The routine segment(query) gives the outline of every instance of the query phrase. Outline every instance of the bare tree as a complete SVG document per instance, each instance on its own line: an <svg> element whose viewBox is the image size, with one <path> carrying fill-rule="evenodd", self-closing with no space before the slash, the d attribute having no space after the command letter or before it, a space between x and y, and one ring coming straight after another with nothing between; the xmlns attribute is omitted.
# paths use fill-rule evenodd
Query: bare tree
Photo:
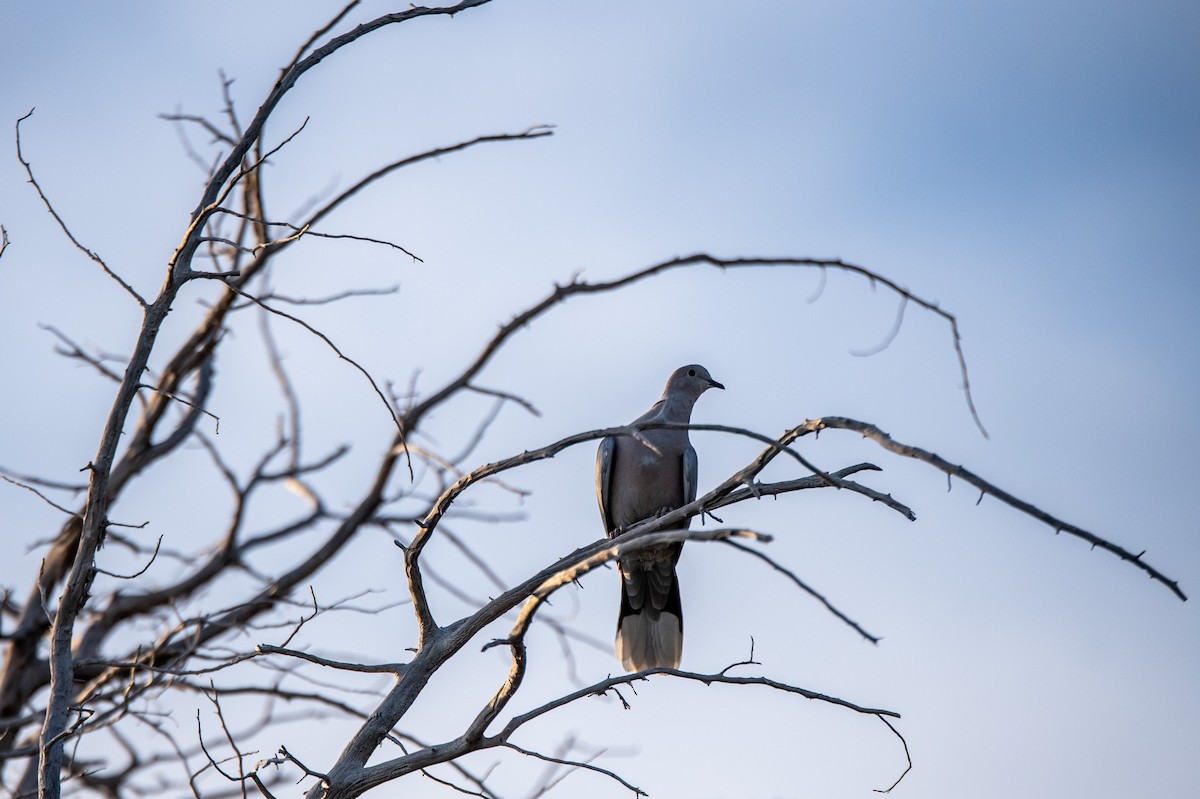
<svg viewBox="0 0 1200 799"><path fill-rule="evenodd" d="M118 363L53 327L60 354L83 363L117 391L79 485L13 471L0 476L63 513L23 598L6 591L3 604L5 658L0 678L0 767L10 795L56 797L68 792L119 797L189 791L196 796L277 795L299 780L310 797L351 797L415 774L472 796L497 796L477 753L511 751L532 761L528 788L535 796L553 788L569 769L589 771L641 795L635 776L603 766L568 737L556 752L539 751L517 742L524 726L600 695L625 705L628 692L654 674L712 685L761 686L878 718L908 757L896 710L788 683L756 672L754 654L711 674L665 668L579 681L575 690L514 705L535 655L571 659L575 647L605 647L606 631L582 629L547 608L556 593L627 553L667 541L722 542L780 571L866 640L878 639L763 548L772 535L717 518L761 497L832 488L848 503L866 499L914 520L908 505L858 479L880 467L866 462L822 469L795 445L824 431L852 431L892 455L915 460L1067 535L1109 552L1186 600L1180 586L1137 553L1041 509L955 462L896 439L870 422L837 416L799 421L779 437L728 425L693 424L690 429L753 441L759 452L688 506L547 562L535 562L516 580L498 575L475 544L450 530L456 520L499 527L522 517L477 498L484 487L518 493L511 476L572 448L618 433L637 436L644 427L607 427L527 445L522 452L486 463L477 456L501 412L537 410L518 388L492 388L481 381L485 369L522 329L585 295L608 295L671 272L780 270L817 271L865 281L943 321L960 369L967 409L982 434L955 315L871 268L840 260L805 258L724 258L702 252L637 268L616 279L588 282L575 275L525 307L478 346L475 356L433 389L399 391L340 346L338 332L308 318L313 307L395 290L346 288L324 297L295 297L273 287L272 271L291 250L319 237L386 248L419 262L400 241L330 228L327 221L369 186L415 164L486 145L533 142L554 134L548 125L479 137L396 158L290 219L269 214L266 167L301 131L267 135L271 115L302 77L347 47L419 18L468 12L489 0L385 14L352 27L346 22L356 0L304 41L252 117L243 121L224 81L224 119L175 112L165 117L188 136L200 133L221 156L211 163L191 149L207 179L154 295L144 294L78 237L57 211L21 141L33 111L16 121L16 155L38 197L70 241L123 291L141 322L133 347ZM387 663L328 652L305 628L344 613L393 613L359 594L320 600L311 585L316 574L352 557L351 543L368 531L383 531L407 585L410 623ZM302 413L305 403L275 337L287 329L301 331L345 363L339 377L390 421L390 440L355 481L329 480L349 453L344 445L313 455ZM122 514L122 500L173 460L200 452L226 487L227 520L203 541L172 540L165 522L141 523ZM268 359L261 394L280 397L282 410L272 442L248 468L232 461L212 399L221 352L254 343L228 334L256 330ZM452 721L452 736L409 728L410 710L462 654L480 649L506 652L509 668L471 717ZM353 726L340 753L302 754L303 725L326 717ZM430 431L437 413L472 396L489 402L475 422L449 442ZM160 337L168 315L193 298L207 301L202 316L177 342ZM459 567L440 571L424 556L434 541L460 552ZM101 548L124 550L137 565L124 574L99 565ZM528 636L539 623L562 644L557 653L534 652ZM278 737L277 753L250 753L242 741L265 731ZM167 724L166 714L192 707L196 724ZM457 601L440 606L427 587L435 584ZM771 463L790 471L784 480L761 477ZM304 504L298 514L279 499L287 491ZM698 530L679 526L697 513L708 522Z"/></svg>

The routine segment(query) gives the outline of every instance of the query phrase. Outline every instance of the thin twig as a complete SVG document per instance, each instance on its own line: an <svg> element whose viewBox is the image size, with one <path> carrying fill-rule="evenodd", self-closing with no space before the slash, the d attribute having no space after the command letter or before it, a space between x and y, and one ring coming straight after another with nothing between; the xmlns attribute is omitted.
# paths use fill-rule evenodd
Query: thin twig
<svg viewBox="0 0 1200 799"><path fill-rule="evenodd" d="M33 186L44 205L72 244L100 266L106 274L115 281L144 309L148 307L147 301L129 284L113 271L97 253L83 245L72 233L45 194L34 176L31 165L24 157L21 147L21 134L20 129L21 123L32 116L35 109L32 109L16 121L15 132L17 157L28 177L28 182Z"/></svg>
<svg viewBox="0 0 1200 799"><path fill-rule="evenodd" d="M192 408L197 411L214 419L215 425L214 432L219 435L219 430L220 418L213 413L174 393L170 392L149 384L138 383L135 388L142 389L147 389Z"/></svg>
<svg viewBox="0 0 1200 799"><path fill-rule="evenodd" d="M344 354L341 350L328 336L300 318L270 306L256 297L226 281L221 281L229 290L250 300L265 310L282 317L290 320L303 327L326 343L340 359L347 362L366 377L368 381L387 409L395 425L398 435L403 439L405 432L403 424L370 373L356 361Z"/></svg>
<svg viewBox="0 0 1200 799"><path fill-rule="evenodd" d="M367 664L338 661L320 657L306 652L265 644L259 644L255 649L262 654L279 654L304 660L318 665L341 670L368 673L380 673L399 674L403 672L405 665L400 663L382 664Z"/></svg>
<svg viewBox="0 0 1200 799"><path fill-rule="evenodd" d="M121 575L104 569L97 566L95 571L115 578L125 580L131 580L145 573L150 567L158 555L164 537L160 535L158 539L152 555L147 563L139 570L131 575Z"/></svg>
<svg viewBox="0 0 1200 799"><path fill-rule="evenodd" d="M56 503L32 486L13 478L0 473L0 479L10 484L28 491L34 494L47 504L59 511L66 514L71 517L80 518L79 514Z"/></svg>
<svg viewBox="0 0 1200 799"><path fill-rule="evenodd" d="M390 241L366 236L351 234L336 234L320 232L311 230L311 223L301 226L286 222L273 222L255 217L224 207L216 208L217 213L226 214L254 222L265 227L285 227L297 233L319 238L352 240L383 245L400 251L411 258L416 262L424 263L424 260L402 246ZM277 240L279 242L289 241L290 237ZM258 245L254 252L266 245Z"/></svg>
<svg viewBox="0 0 1200 799"><path fill-rule="evenodd" d="M911 770L913 766L912 760L907 743L904 737L887 718L881 715L877 717L900 739L903 746L907 764L906 768L892 784L887 789L874 789L874 792L881 793L890 793L904 778Z"/></svg>
<svg viewBox="0 0 1200 799"><path fill-rule="evenodd" d="M85 351L75 342L54 326L46 324L40 324L41 328L48 331L65 344L70 349L66 350L56 350L60 354L81 360L91 365L104 376L115 382L120 383L121 377L103 364L101 357L90 354Z"/></svg>
<svg viewBox="0 0 1200 799"><path fill-rule="evenodd" d="M887 348L894 340L900 331L904 317L904 313L908 303L908 296L901 296L899 307L892 328L882 341L878 345L861 350L851 350L851 354L858 357L868 357L877 354Z"/></svg>
<svg viewBox="0 0 1200 799"><path fill-rule="evenodd" d="M585 761L576 761L552 756L523 748L509 741L504 741L502 745L524 755L558 765L588 770L608 777L614 780L630 791L634 792L635 796L650 796L646 792L635 786L614 772Z"/></svg>
<svg viewBox="0 0 1200 799"><path fill-rule="evenodd" d="M375 289L350 289L323 297L315 298L297 298L283 295L273 291L260 297L265 301L277 301L294 305L324 305L355 297L378 296L385 296L394 294L399 291L399 285L394 285L390 287Z"/></svg>
<svg viewBox="0 0 1200 799"><path fill-rule="evenodd" d="M822 594L811 587L790 570L780 564L765 554L733 540L726 540L724 543L758 558L789 578L792 582L819 602L831 613L856 631L867 640L877 645L881 638L871 634L837 608Z"/></svg>

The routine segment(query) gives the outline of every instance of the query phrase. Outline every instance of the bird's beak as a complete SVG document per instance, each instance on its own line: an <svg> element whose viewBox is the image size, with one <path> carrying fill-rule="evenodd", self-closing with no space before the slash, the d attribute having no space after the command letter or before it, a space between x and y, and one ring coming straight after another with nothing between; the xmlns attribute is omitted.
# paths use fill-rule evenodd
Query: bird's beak
<svg viewBox="0 0 1200 799"><path fill-rule="evenodd" d="M716 388L724 390L725 386L717 381L708 379L709 387Z"/></svg>

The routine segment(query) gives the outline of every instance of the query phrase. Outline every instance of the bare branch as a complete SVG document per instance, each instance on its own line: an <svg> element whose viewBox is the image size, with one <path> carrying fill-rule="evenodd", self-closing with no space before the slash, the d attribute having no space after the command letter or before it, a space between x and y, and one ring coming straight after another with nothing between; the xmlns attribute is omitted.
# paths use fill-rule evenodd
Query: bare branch
<svg viewBox="0 0 1200 799"><path fill-rule="evenodd" d="M512 134L493 134L478 137L452 145L437 148L395 161L367 175L315 211L309 218L307 224L313 225L366 187L397 170L428 160L432 160L482 144L495 142L533 140L553 135L553 125L537 125L518 133ZM479 0L469 5L477 5L491 0ZM468 6L465 1L459 6ZM421 260L414 255L414 259Z"/></svg>
<svg viewBox="0 0 1200 799"><path fill-rule="evenodd" d="M868 357L877 354L887 348L897 336L903 323L904 313L908 303L908 296L901 296L898 310L892 328L882 341L878 345L861 350L851 350L851 354L860 357Z"/></svg>
<svg viewBox="0 0 1200 799"><path fill-rule="evenodd" d="M197 710L197 736L203 751L211 767L228 780L237 782L238 778L225 772L217 761L209 751L204 741L203 736L199 710Z"/></svg>
<svg viewBox="0 0 1200 799"><path fill-rule="evenodd" d="M86 484L78 483L69 483L16 472L0 465L0 474L4 474L18 481L43 488L77 493L86 489Z"/></svg>
<svg viewBox="0 0 1200 799"><path fill-rule="evenodd" d="M21 123L33 115L35 109L31 110L17 120L15 127L15 133L17 157L28 177L28 181L34 188L45 207L74 246L99 265L107 275L119 284L144 309L148 308L148 303L138 292L111 269L99 255L79 242L71 232L53 206L37 181L33 173L31 165L24 157L21 147Z"/></svg>
<svg viewBox="0 0 1200 799"><path fill-rule="evenodd" d="M874 425L843 417L825 417L806 422L807 433L829 428L851 430L857 432L893 453L927 463L952 477L959 477L981 491L1050 526L1058 533L1065 532L1113 554L1147 573L1150 577L1164 585L1183 601L1188 600L1177 581L1170 579L1142 559L1144 552L1136 554L1120 546L1049 514L990 483L962 466L953 464L933 453L917 447L900 443Z"/></svg>
<svg viewBox="0 0 1200 799"><path fill-rule="evenodd" d="M903 746L907 764L906 768L892 784L887 789L874 789L874 792L881 793L890 793L904 778L911 770L913 765L907 742L904 737L887 718L881 715L877 717L900 739Z"/></svg>
<svg viewBox="0 0 1200 799"><path fill-rule="evenodd" d="M211 135L214 142L220 142L233 146L236 142L234 137L222 131L206 118L200 116L180 113L164 114L157 115L160 119L177 123L187 122L199 126Z"/></svg>
<svg viewBox="0 0 1200 799"><path fill-rule="evenodd" d="M335 353L342 360L347 362L366 377L372 387L387 409L395 425L398 434L403 440L404 434L404 425L370 373L356 361L345 355L329 337L298 317L272 307L259 299L228 282L224 280L224 285L231 291L248 299L267 311L295 322L325 342Z"/></svg>
<svg viewBox="0 0 1200 799"><path fill-rule="evenodd" d="M117 383L121 380L120 376L103 364L101 357L86 352L76 343L52 325L42 324L41 328L51 333L66 345L69 349L57 351L61 354L81 360L91 365L104 376Z"/></svg>
<svg viewBox="0 0 1200 799"><path fill-rule="evenodd" d="M192 402L177 395L152 385L139 383L135 388L142 389L146 389L163 395L170 399L181 403L213 419L215 423L214 433L219 434L219 429L220 419L216 415L204 408L197 405Z"/></svg>
<svg viewBox="0 0 1200 799"><path fill-rule="evenodd" d="M301 455L302 427L299 399L288 373L283 364L283 358L271 329L269 313L263 311L258 314L259 330L267 351L272 371L287 407L288 441L290 452L290 465L294 468L298 466ZM300 489L315 505L320 505L312 491L297 480L296 482Z"/></svg>
<svg viewBox="0 0 1200 799"><path fill-rule="evenodd" d="M300 60L282 74L237 143L214 173L192 215L192 223L171 260L172 275L185 274L190 270L191 257L199 243L197 235L209 216L221 205L221 198L228 192L223 189L242 165L244 157L259 141L264 126L277 105L305 73L342 48L381 28L424 16L443 15L452 16L460 11L486 4L489 0L464 0L456 5L436 8L414 7L404 12L383 15L357 26L352 30L335 37Z"/></svg>
<svg viewBox="0 0 1200 799"><path fill-rule="evenodd" d="M306 652L278 647L267 644L259 644L255 649L262 654L280 654L305 660L323 666L342 670L369 673L388 673L397 675L402 674L405 667L402 663L380 664L370 664L352 663L327 659Z"/></svg>
<svg viewBox="0 0 1200 799"><path fill-rule="evenodd" d="M386 240L359 235L349 234L334 234L315 231L311 230L311 222L302 226L298 226L288 222L272 222L235 211L221 206L216 212L233 216L254 222L265 227L285 227L295 232L295 236L281 238L271 242L271 245L286 243L303 235L329 239L341 239L358 241L383 245L400 251L407 255L415 261L423 263L423 260L402 246ZM261 244L254 249L245 248L248 253L255 254L268 244Z"/></svg>
<svg viewBox="0 0 1200 799"><path fill-rule="evenodd" d="M710 514L714 510L743 501L751 497L758 498L812 488L828 487L830 483L818 474L791 480L768 483L756 482L733 491L704 508L705 514ZM915 521L916 516L912 509L896 500L889 494L883 494L853 481L843 479L847 476L865 470L880 471L879 467L868 463L861 463L829 473L829 476L838 480L835 487L864 495L891 508L902 515L910 521Z"/></svg>
<svg viewBox="0 0 1200 799"><path fill-rule="evenodd" d="M55 509L70 516L79 518L79 514L64 507L54 502L34 487L16 479L0 474L0 479L10 484L30 492Z"/></svg>
<svg viewBox="0 0 1200 799"><path fill-rule="evenodd" d="M760 559L777 571L785 575L796 585L821 603L828 611L851 627L867 640L874 644L879 643L880 638L869 633L856 622L851 619L829 602L826 597L808 585L793 572L780 564L765 554L733 540L726 540L726 544Z"/></svg>
<svg viewBox="0 0 1200 799"><path fill-rule="evenodd" d="M555 709L584 697L602 694L618 685L631 685L659 673L680 679L706 684L760 685L784 692L796 694L808 699L836 705L861 714L883 717L900 718L900 714L890 710L862 706L837 697L812 691L765 677L751 676L734 676L726 673L702 674L667 668L656 668L614 677L609 677L512 718L493 738L504 739L522 725Z"/></svg>
<svg viewBox="0 0 1200 799"><path fill-rule="evenodd" d="M988 435L974 406L956 317L940 308L936 303L926 300L870 269L838 259L784 258L720 258L703 252L661 262L610 281L590 283L574 278L567 284L557 285L549 295L505 324L481 350L477 358L453 380L405 414L410 428L414 428L422 416L471 382L509 338L553 307L576 295L610 292L673 269L707 265L722 269L757 268L766 267L836 269L865 277L873 284L884 285L900 297L940 316L950 325L953 345L958 359L965 397L973 419L983 435Z"/></svg>
<svg viewBox="0 0 1200 799"><path fill-rule="evenodd" d="M531 402L515 394L494 389L482 387L471 383L468 383L463 386L468 390L481 394L496 397L516 403L533 415L540 418L542 414Z"/></svg>
<svg viewBox="0 0 1200 799"><path fill-rule="evenodd" d="M327 23L312 34L298 49L288 65L281 70L280 81L297 64L319 39L325 36L359 4L362 0L352 0Z"/></svg>
<svg viewBox="0 0 1200 799"><path fill-rule="evenodd" d="M241 181L255 174L270 157L281 150L294 140L306 127L309 121L307 116L295 130L264 154L257 155L250 163L242 163L236 173L229 177L210 207L205 209L205 213L196 218L189 229L188 236L197 245L203 242L203 237L195 238L193 234L199 230L220 207ZM173 271L173 275L183 278L189 277L190 268L181 273ZM298 236L286 238L285 243L296 240ZM229 108L232 116L232 104ZM244 135L242 141L246 140Z"/></svg>
<svg viewBox="0 0 1200 799"><path fill-rule="evenodd" d="M203 159L193 146L183 123L192 122L203 125L208 123L200 117L190 116L179 113L174 114L160 114L158 118L171 122L186 156L208 177L212 175L216 165L215 161L211 163ZM225 135L218 132L218 137Z"/></svg>
<svg viewBox="0 0 1200 799"><path fill-rule="evenodd" d="M131 580L145 573L153 563L159 552L162 542L163 537L161 534L158 539L152 555L147 563L139 570L131 575L120 575L98 567L96 568L97 573L101 573L118 579L127 580Z"/></svg>
<svg viewBox="0 0 1200 799"><path fill-rule="evenodd" d="M650 796L646 792L628 782L613 771L600 767L586 761L577 761L551 756L521 747L509 741L504 741L502 745L517 752L549 763L592 771L608 777L614 780L630 791L634 792L635 796Z"/></svg>
<svg viewBox="0 0 1200 799"><path fill-rule="evenodd" d="M329 304L353 297L376 296L382 296L393 295L399 291L399 284L387 288L373 289L350 289L323 297L315 298L296 298L273 292L264 295L260 298L264 301L276 301L294 305L322 305Z"/></svg>

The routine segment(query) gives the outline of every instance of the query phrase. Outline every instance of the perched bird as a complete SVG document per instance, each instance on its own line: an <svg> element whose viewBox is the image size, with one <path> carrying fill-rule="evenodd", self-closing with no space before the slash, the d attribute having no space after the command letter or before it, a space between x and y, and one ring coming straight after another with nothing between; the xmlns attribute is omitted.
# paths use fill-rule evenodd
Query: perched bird
<svg viewBox="0 0 1200 799"><path fill-rule="evenodd" d="M602 521L608 537L612 538L639 522L662 515L695 500L697 493L697 458L686 429L660 429L641 430L642 442L631 436L605 437L598 450L596 472L597 494ZM619 563L622 591L615 645L616 655L629 672L656 667L679 667L682 649L682 610L675 568L681 552L682 542L659 545L623 556ZM677 368L668 379L662 398L632 424L652 422L689 423L693 406L701 394L709 388L725 388L704 367L694 364Z"/></svg>

